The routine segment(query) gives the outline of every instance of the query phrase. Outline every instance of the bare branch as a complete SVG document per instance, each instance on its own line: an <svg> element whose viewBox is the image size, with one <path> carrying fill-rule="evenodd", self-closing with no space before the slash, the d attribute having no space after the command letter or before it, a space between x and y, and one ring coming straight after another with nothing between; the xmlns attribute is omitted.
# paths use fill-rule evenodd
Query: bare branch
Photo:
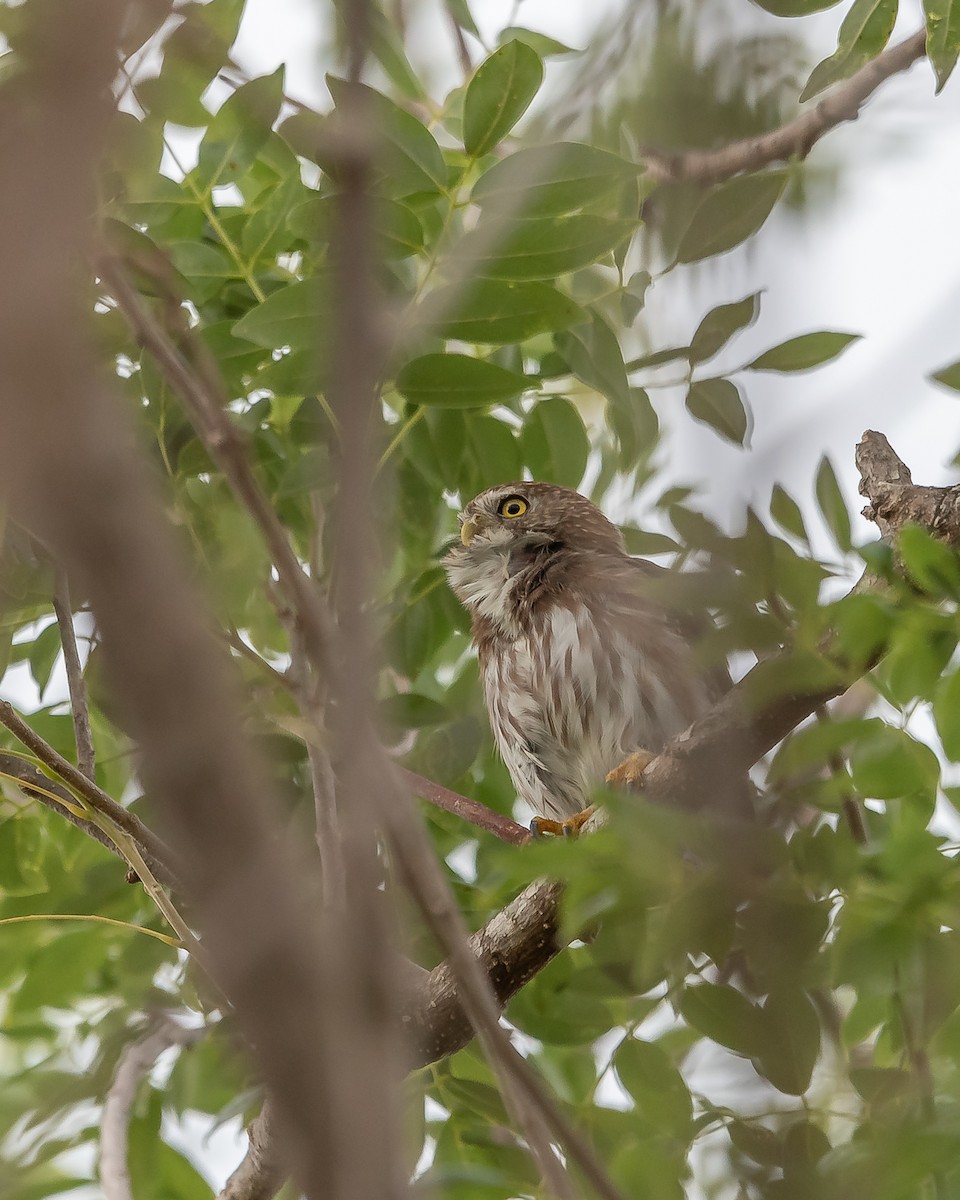
<svg viewBox="0 0 960 1200"><path fill-rule="evenodd" d="M554 881L540 880L531 884L510 904L491 918L483 928L469 938L470 949L479 965L486 973L500 1008L560 952L558 911L562 885ZM413 1066L417 1067L455 1053L474 1037L473 1029L460 998L456 979L448 962L444 962L415 984L404 1000L401 1019L408 1037Z"/></svg>
<svg viewBox="0 0 960 1200"><path fill-rule="evenodd" d="M230 1176L217 1200L271 1200L279 1192L287 1177L288 1172L279 1150L276 1123L271 1102L268 1096L264 1101L261 1111L248 1127L248 1150L241 1164Z"/></svg>
<svg viewBox="0 0 960 1200"><path fill-rule="evenodd" d="M401 774L411 793L446 811L451 813L510 844L523 845L530 841L532 836L528 829L474 799L461 795L406 769L401 769Z"/></svg>
<svg viewBox="0 0 960 1200"><path fill-rule="evenodd" d="M876 522L884 537L894 537L906 523L920 524L949 545L960 546L960 486L934 487L914 485L910 471L895 452L883 434L867 430L857 448L856 461L861 474L860 492L871 502L863 511L864 516Z"/></svg>
<svg viewBox="0 0 960 1200"><path fill-rule="evenodd" d="M865 102L888 78L905 70L926 54L926 33L922 28L902 43L885 50L848 79L831 90L813 108L777 129L765 134L741 140L713 151L691 151L675 154L644 147L642 153L650 177L661 184L688 182L706 185L727 179L741 172L756 170L773 162L805 157L820 138L841 123L857 119Z"/></svg>
<svg viewBox="0 0 960 1200"><path fill-rule="evenodd" d="M79 655L68 581L65 573L58 566L53 602L60 633L69 691L77 754L77 766L81 773L92 781L95 780L95 753L91 728L86 687Z"/></svg>
<svg viewBox="0 0 960 1200"><path fill-rule="evenodd" d="M121 1053L113 1079L104 1101L101 1126L99 1177L105 1200L134 1200L128 1169L128 1131L140 1083L164 1051L175 1045L188 1046L199 1040L206 1032L203 1028L187 1029L168 1016L164 1016L157 1028L139 1040L128 1045Z"/></svg>

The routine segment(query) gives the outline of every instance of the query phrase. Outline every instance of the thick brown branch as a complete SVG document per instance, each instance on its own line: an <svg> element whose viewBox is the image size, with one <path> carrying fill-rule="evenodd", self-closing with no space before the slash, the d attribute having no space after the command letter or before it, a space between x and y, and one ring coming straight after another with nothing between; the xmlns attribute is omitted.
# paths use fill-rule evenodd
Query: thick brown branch
<svg viewBox="0 0 960 1200"><path fill-rule="evenodd" d="M834 88L811 109L777 129L762 135L741 140L713 151L690 151L675 155L644 147L643 156L649 175L659 183L689 182L706 185L727 179L741 172L756 170L771 163L806 156L822 136L840 124L857 118L865 102L882 83L892 76L905 70L925 55L926 35L922 29L905 41L884 51L847 80Z"/></svg>
<svg viewBox="0 0 960 1200"><path fill-rule="evenodd" d="M562 885L554 881L539 880L533 883L469 939L470 948L489 979L501 1010L512 997L560 951L558 909ZM473 1030L459 997L457 983L449 963L443 962L417 983L405 998L401 1018L408 1037L412 1066L418 1067L453 1053L473 1039Z"/></svg>

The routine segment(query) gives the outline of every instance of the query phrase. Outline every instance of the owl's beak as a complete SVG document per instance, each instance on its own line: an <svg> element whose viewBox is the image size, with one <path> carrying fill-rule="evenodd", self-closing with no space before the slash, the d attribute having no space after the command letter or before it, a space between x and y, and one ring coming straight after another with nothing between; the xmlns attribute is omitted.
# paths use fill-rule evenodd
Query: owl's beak
<svg viewBox="0 0 960 1200"><path fill-rule="evenodd" d="M464 519L461 524L460 531L460 539L463 546L469 546L477 531L478 521L476 516L472 516Z"/></svg>

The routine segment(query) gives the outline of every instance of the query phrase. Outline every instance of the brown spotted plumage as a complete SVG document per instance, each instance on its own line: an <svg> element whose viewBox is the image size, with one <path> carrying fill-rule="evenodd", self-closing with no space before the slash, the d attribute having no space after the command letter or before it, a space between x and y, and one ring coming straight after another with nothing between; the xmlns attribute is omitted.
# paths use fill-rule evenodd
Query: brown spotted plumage
<svg viewBox="0 0 960 1200"><path fill-rule="evenodd" d="M497 745L519 795L540 817L567 820L588 806L595 787L633 751L657 751L669 737L683 730L712 703L720 689L719 677L698 667L681 623L652 594L651 582L661 570L626 553L621 533L588 499L569 489L543 483L517 482L494 487L470 501L461 515L461 544L449 551L444 564L452 588L471 615L488 713Z"/></svg>

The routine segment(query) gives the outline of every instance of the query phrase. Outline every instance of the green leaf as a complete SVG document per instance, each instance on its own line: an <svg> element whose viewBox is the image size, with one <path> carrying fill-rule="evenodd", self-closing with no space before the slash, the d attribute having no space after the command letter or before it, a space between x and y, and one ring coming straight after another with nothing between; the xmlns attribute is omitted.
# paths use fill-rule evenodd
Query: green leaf
<svg viewBox="0 0 960 1200"><path fill-rule="evenodd" d="M763 1045L758 1058L764 1076L780 1091L790 1095L802 1095L809 1086L820 1049L820 1029L819 1018L811 1000L803 989L783 987L772 992L765 1001L762 1008Z"/></svg>
<svg viewBox="0 0 960 1200"><path fill-rule="evenodd" d="M237 181L245 175L255 160L258 152L269 137L283 101L284 69L280 66L272 74L254 79L238 88L224 103L210 123L201 144L197 166L193 174L193 180L201 190L208 193L215 186Z"/></svg>
<svg viewBox="0 0 960 1200"><path fill-rule="evenodd" d="M760 1053L763 1043L760 1010L745 996L728 985L702 983L685 989L680 1004L680 1014L686 1022L705 1036L740 1055L750 1057Z"/></svg>
<svg viewBox="0 0 960 1200"><path fill-rule="evenodd" d="M511 40L521 41L532 48L542 58L578 54L583 52L573 48L547 35L524 27L508 26L501 31L498 36L498 43L502 45Z"/></svg>
<svg viewBox="0 0 960 1200"><path fill-rule="evenodd" d="M289 345L295 350L315 350L335 308L335 301L329 279L322 276L307 280L297 281L275 291L260 304L249 310L233 327L233 334L255 344L272 349Z"/></svg>
<svg viewBox="0 0 960 1200"><path fill-rule="evenodd" d="M644 1117L656 1127L682 1136L689 1126L692 1118L692 1101L688 1088L668 1055L660 1045L634 1038L626 1038L617 1049L613 1058L613 1065L622 1084L634 1100Z"/></svg>
<svg viewBox="0 0 960 1200"><path fill-rule="evenodd" d="M840 0L755 0L758 6L775 16L784 17L799 17L822 11L836 5Z"/></svg>
<svg viewBox="0 0 960 1200"><path fill-rule="evenodd" d="M49 682L50 676L62 648L58 623L54 620L42 630L34 640L30 650L29 663L31 673L42 696Z"/></svg>
<svg viewBox="0 0 960 1200"><path fill-rule="evenodd" d="M412 692L390 696L381 701L378 707L380 721L387 726L391 733L395 734L399 731L421 728L442 723L449 719L449 713L441 704L429 697Z"/></svg>
<svg viewBox="0 0 960 1200"><path fill-rule="evenodd" d="M450 16L458 26L478 39L483 40L466 0L444 0L445 7Z"/></svg>
<svg viewBox="0 0 960 1200"><path fill-rule="evenodd" d="M408 206L390 198L378 196L374 198L372 220L378 253L388 259L409 257L423 249L424 230L415 212ZM296 205L290 212L286 224L288 229L312 245L324 244L330 241L334 232L340 198L334 195L314 196Z"/></svg>
<svg viewBox="0 0 960 1200"><path fill-rule="evenodd" d="M785 188L787 177L785 171L771 171L735 177L710 191L701 201L680 241L677 256L678 263L691 263L728 251L756 232L764 223Z"/></svg>
<svg viewBox="0 0 960 1200"><path fill-rule="evenodd" d="M851 532L849 514L832 465L825 456L819 464L816 479L816 495L819 508L841 551L848 552L851 548Z"/></svg>
<svg viewBox="0 0 960 1200"><path fill-rule="evenodd" d="M401 94L416 102L427 99L424 87L407 58L402 42L393 24L386 16L378 5L371 5L368 11L368 32L370 51L380 64L387 76Z"/></svg>
<svg viewBox="0 0 960 1200"><path fill-rule="evenodd" d="M954 671L943 679L934 696L933 709L944 751L953 762L960 762L960 671Z"/></svg>
<svg viewBox="0 0 960 1200"><path fill-rule="evenodd" d="M616 220L584 214L504 222L483 220L459 242L450 265L458 274L466 267L474 274L482 277L509 280L553 280L558 276L591 264L605 257L625 237L629 236L637 226L634 221Z"/></svg>
<svg viewBox="0 0 960 1200"><path fill-rule="evenodd" d="M778 525L788 533L808 545L809 540L802 514L798 505L779 484L775 484L772 490L770 504L770 511L771 515Z"/></svg>
<svg viewBox="0 0 960 1200"><path fill-rule="evenodd" d="M960 2L956 0L925 0L923 5L927 32L926 47L927 56L934 68L937 79L937 94L941 91L954 68L960 51Z"/></svg>
<svg viewBox="0 0 960 1200"><path fill-rule="evenodd" d="M396 382L397 388L411 403L460 408L478 407L511 399L535 384L533 380L485 360L461 354L428 354L408 362L399 372Z"/></svg>
<svg viewBox="0 0 960 1200"><path fill-rule="evenodd" d="M689 358L692 365L711 359L735 334L755 321L759 310L759 293L754 293L740 301L718 306L707 313L700 323L690 342Z"/></svg>
<svg viewBox="0 0 960 1200"><path fill-rule="evenodd" d="M837 51L815 67L800 97L801 102L805 102L829 86L848 77L877 56L887 44L896 19L899 0L855 0L840 26Z"/></svg>
<svg viewBox="0 0 960 1200"><path fill-rule="evenodd" d="M598 312L592 310L590 323L579 325L555 337L557 348L572 370L581 380L624 408L630 406L630 388L619 343L614 332Z"/></svg>
<svg viewBox="0 0 960 1200"><path fill-rule="evenodd" d="M578 486L586 468L590 448L587 434L580 415L570 401L562 397L552 397L538 402L527 416L521 434L521 446L524 459L538 480L574 487Z"/></svg>
<svg viewBox="0 0 960 1200"><path fill-rule="evenodd" d="M471 199L488 211L495 209L506 216L557 216L575 212L616 196L624 183L639 176L645 168L607 151L579 143L554 143L543 146L522 149L492 165L475 184Z"/></svg>
<svg viewBox="0 0 960 1200"><path fill-rule="evenodd" d="M426 297L421 306L421 321L440 337L484 344L506 344L520 342L540 333L561 330L584 319L585 315L579 305L552 286L539 282L516 282L481 279L439 288Z"/></svg>
<svg viewBox="0 0 960 1200"><path fill-rule="evenodd" d="M960 560L955 550L941 542L925 529L909 522L899 533L897 547L910 576L918 586L938 598L960 599Z"/></svg>
<svg viewBox="0 0 960 1200"><path fill-rule="evenodd" d="M375 123L378 135L383 145L383 164L391 191L398 196L427 192L443 192L447 186L447 170L440 148L430 132L417 118L395 104L385 96L364 84L354 83L328 76L327 83L337 108L351 105L351 88L362 109L369 114ZM336 178L336 164L331 171Z"/></svg>
<svg viewBox="0 0 960 1200"><path fill-rule="evenodd" d="M620 296L622 317L627 325L632 325L645 303L646 293L652 282L652 277L648 271L642 270L631 275Z"/></svg>
<svg viewBox="0 0 960 1200"><path fill-rule="evenodd" d="M463 139L466 152L476 159L487 153L500 143L526 111L543 81L543 64L538 54L521 40L510 40L479 66L468 86L464 99L463 122Z"/></svg>
<svg viewBox="0 0 960 1200"><path fill-rule="evenodd" d="M855 788L865 798L885 800L910 800L929 802L935 795L940 773L938 760L930 748L911 737L906 731L879 724L874 737L857 741L850 755L851 773Z"/></svg>
<svg viewBox="0 0 960 1200"><path fill-rule="evenodd" d="M860 340L861 335L827 331L819 331L790 339L766 351L748 364L746 369L782 372L799 372L809 370L837 357L854 342Z"/></svg>
<svg viewBox="0 0 960 1200"><path fill-rule="evenodd" d="M930 376L932 380L941 384L946 387L955 391L960 391L960 360L947 366Z"/></svg>
<svg viewBox="0 0 960 1200"><path fill-rule="evenodd" d="M739 390L730 379L714 378L694 382L689 387L685 402L688 411L693 418L708 425L723 437L737 445L744 445L748 427L747 412Z"/></svg>

